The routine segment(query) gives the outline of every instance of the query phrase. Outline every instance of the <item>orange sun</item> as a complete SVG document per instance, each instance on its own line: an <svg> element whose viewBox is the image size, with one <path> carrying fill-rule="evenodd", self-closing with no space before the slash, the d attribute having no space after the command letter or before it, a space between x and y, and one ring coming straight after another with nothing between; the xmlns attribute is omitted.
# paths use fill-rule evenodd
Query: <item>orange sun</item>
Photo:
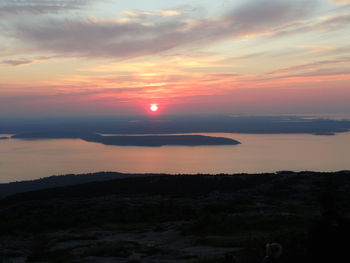
<svg viewBox="0 0 350 263"><path fill-rule="evenodd" d="M151 104L150 109L152 112L157 112L158 110L158 105L156 104Z"/></svg>

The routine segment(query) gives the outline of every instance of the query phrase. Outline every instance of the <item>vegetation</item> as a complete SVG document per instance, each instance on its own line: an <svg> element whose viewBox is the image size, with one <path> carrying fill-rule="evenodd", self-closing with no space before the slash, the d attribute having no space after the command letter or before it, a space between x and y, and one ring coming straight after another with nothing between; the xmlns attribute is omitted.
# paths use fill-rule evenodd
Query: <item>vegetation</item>
<svg viewBox="0 0 350 263"><path fill-rule="evenodd" d="M25 257L30 262L71 262L88 258L113 258L123 262L160 262L168 260L179 262L224 262L225 254L230 253L240 258L241 262L259 262L264 255L264 245L269 242L280 242L284 248L285 262L302 262L306 257L308 229L319 214L318 196L323 192L333 192L337 197L338 203L344 214L350 213L350 172L333 173L291 172L282 172L278 174L240 175L159 176L127 178L44 190L14 195L0 200L0 246L10 240L16 244L12 250L8 249L3 256L10 258ZM203 247L202 251L197 250Z"/></svg>

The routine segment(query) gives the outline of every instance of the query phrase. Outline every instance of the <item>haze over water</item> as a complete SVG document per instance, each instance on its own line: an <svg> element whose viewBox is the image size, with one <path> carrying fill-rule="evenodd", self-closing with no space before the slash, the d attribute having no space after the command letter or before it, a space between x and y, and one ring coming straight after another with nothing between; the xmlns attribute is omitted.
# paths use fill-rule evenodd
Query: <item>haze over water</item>
<svg viewBox="0 0 350 263"><path fill-rule="evenodd" d="M35 179L55 175L74 173L88 173L102 171L115 171L129 173L208 173L212 174L223 173L252 173L273 172L281 170L287 170L300 171L304 170L321 171L334 171L350 169L349 157L350 153L350 133L341 133L334 136L318 136L306 134L248 134L200 133L204 135L228 137L239 141L243 144L232 146L193 146L134 147L107 146L102 144L87 142L77 139L66 139L38 140L30 141L13 139L0 141L0 183Z"/></svg>

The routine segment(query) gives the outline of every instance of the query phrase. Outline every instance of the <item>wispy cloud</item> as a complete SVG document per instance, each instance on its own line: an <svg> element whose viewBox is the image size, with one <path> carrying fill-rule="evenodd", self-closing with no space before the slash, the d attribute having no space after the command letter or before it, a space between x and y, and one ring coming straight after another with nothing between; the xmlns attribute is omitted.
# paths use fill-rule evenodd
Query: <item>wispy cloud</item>
<svg viewBox="0 0 350 263"><path fill-rule="evenodd" d="M12 59L10 60L5 60L1 61L1 63L13 66L17 66L22 65L31 64L32 62L32 60L24 59Z"/></svg>
<svg viewBox="0 0 350 263"><path fill-rule="evenodd" d="M157 14L164 18L150 22L146 19L141 21L127 20L122 22L117 20L101 21L93 19L77 20L62 20L52 19L44 23L24 24L18 23L11 36L21 41L26 41L38 50L60 54L89 57L104 57L127 58L155 54L168 50L188 45L197 44L205 45L226 39L237 38L254 35L267 34L275 31L284 25L288 26L299 20L309 16L312 11L316 1L283 1L261 0L257 1L250 1L220 17L200 19L189 19L172 10L155 11L152 15ZM146 14L128 12L128 16L141 16ZM178 19L167 19L176 15Z"/></svg>
<svg viewBox="0 0 350 263"><path fill-rule="evenodd" d="M343 5L350 4L350 0L331 0L332 2L336 4Z"/></svg>
<svg viewBox="0 0 350 263"><path fill-rule="evenodd" d="M323 67L323 66L336 65L346 63L350 63L350 58L349 56L345 56L343 57L339 57L332 59L324 60L313 62L306 63L289 67L280 69L277 70L269 73L269 74L273 74L289 72L293 72L303 70L308 70Z"/></svg>
<svg viewBox="0 0 350 263"><path fill-rule="evenodd" d="M154 16L167 17L180 16L181 14L181 12L177 10L173 10L169 9L168 10L164 10L148 11L124 11L121 13L125 16L130 17L141 17Z"/></svg>
<svg viewBox="0 0 350 263"><path fill-rule="evenodd" d="M0 15L23 14L34 14L51 13L55 13L68 10L78 9L88 4L92 0L23 0L0 0Z"/></svg>
<svg viewBox="0 0 350 263"><path fill-rule="evenodd" d="M40 56L42 57L28 58L21 58L9 59L0 61L0 63L11 66L14 66L12 67L27 65L35 63L42 61L48 60L54 57Z"/></svg>

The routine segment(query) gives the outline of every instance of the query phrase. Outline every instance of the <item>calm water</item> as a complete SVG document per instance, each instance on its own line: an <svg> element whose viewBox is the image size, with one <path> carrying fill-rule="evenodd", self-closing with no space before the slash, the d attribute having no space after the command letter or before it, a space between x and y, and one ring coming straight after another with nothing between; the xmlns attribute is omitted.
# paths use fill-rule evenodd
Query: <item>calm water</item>
<svg viewBox="0 0 350 263"><path fill-rule="evenodd" d="M13 140L0 140L0 182L5 182L35 179L52 175L75 173L85 173L103 171L113 171L143 173L153 172L158 173L209 173L270 172L281 170L293 170L297 171L304 170L325 171L350 170L350 133L345 133L334 136L294 135L269 135L212 133L207 135L228 137L239 140L242 144L234 146L199 146L195 147L179 146L166 146L157 148L145 147L130 147L108 146L96 143L91 143L76 139L42 140L35 141Z"/></svg>

